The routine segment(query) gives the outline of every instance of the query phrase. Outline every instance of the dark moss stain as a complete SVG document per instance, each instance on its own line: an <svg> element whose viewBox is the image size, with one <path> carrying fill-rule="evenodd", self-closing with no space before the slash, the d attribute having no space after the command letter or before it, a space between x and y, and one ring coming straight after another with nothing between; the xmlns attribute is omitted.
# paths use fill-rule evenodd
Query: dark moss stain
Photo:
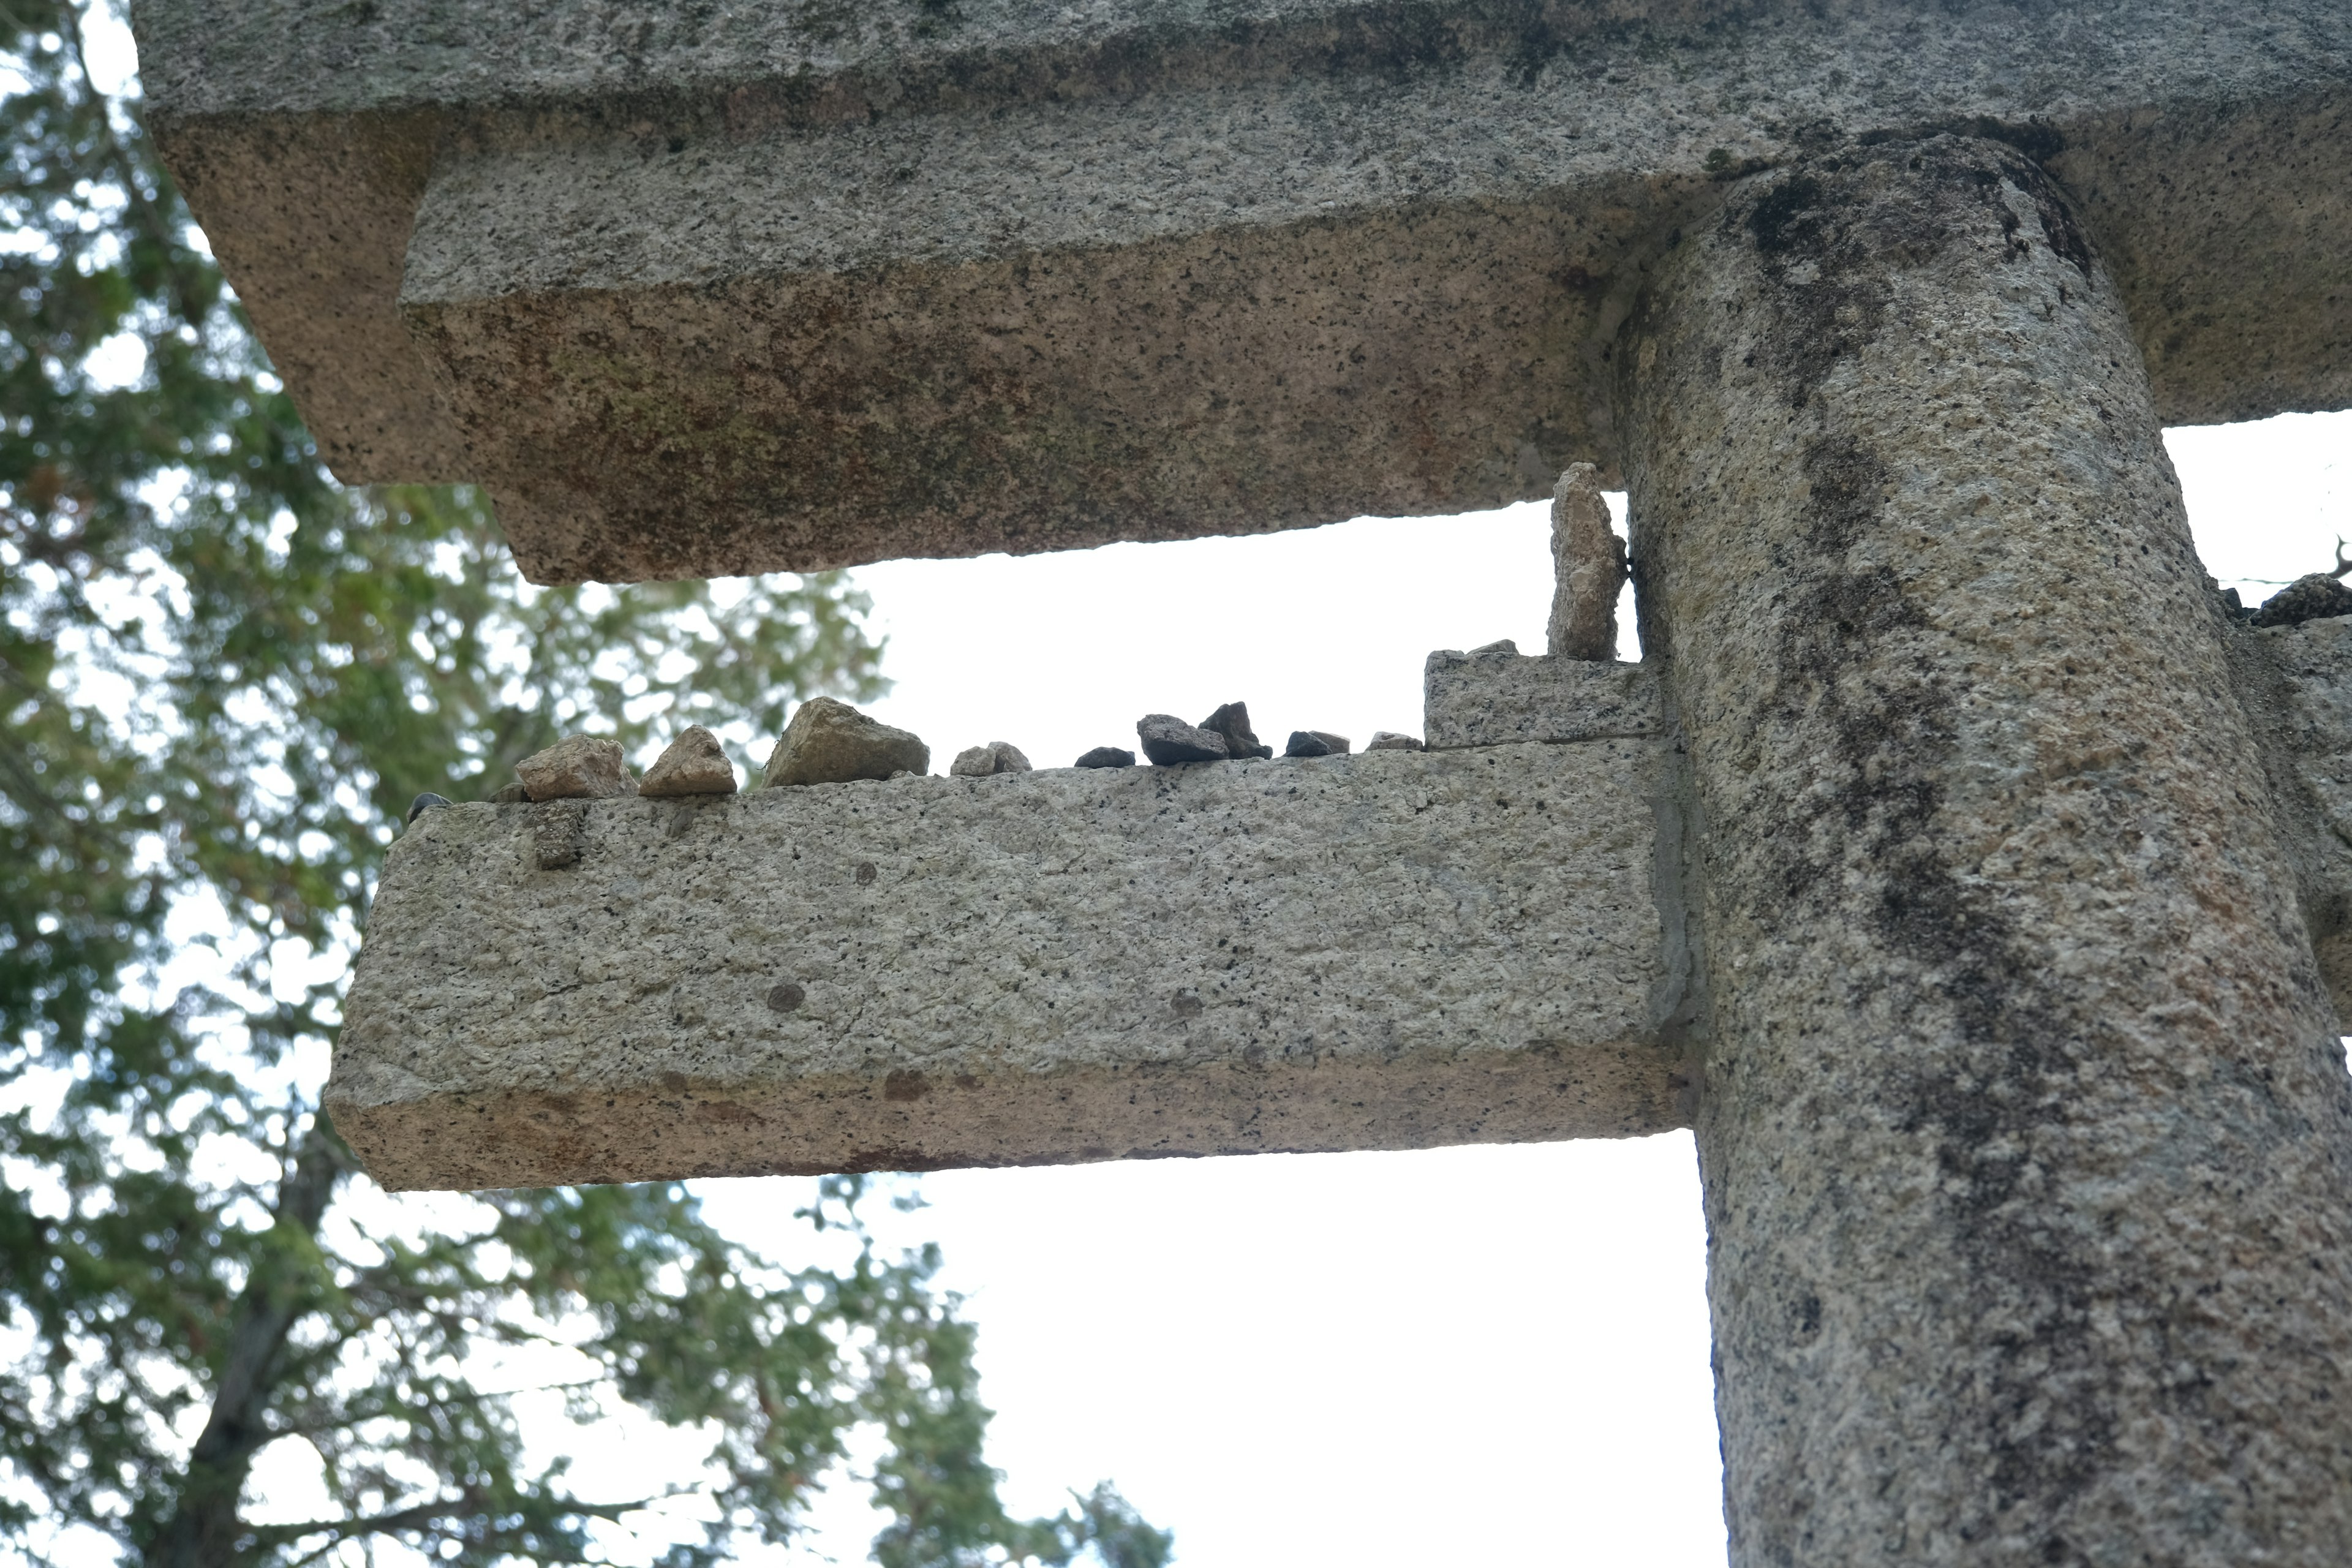
<svg viewBox="0 0 2352 1568"><path fill-rule="evenodd" d="M2075 267L2086 280L2091 277L2094 258L2091 247L2070 205L2063 199L2051 177L2036 164L2025 166L2021 183L2033 199L2046 241L2054 253Z"/></svg>
<svg viewBox="0 0 2352 1568"><path fill-rule="evenodd" d="M1757 880L1742 900L1796 928L1851 926L1859 916L1882 955L1874 971L1917 977L1855 1003L1894 1001L1896 1031L1937 1046L1872 1073L1879 1114L1915 1140L1941 1173L1945 1222L1974 1298L1940 1310L1999 1323L1988 1372L1995 1385L1953 1404L1977 1426L1973 1445L1990 1456L1990 1495L2002 1529L2040 1528L2040 1560L2061 1564L2088 1561L2058 1530L2070 1503L2099 1483L2118 1434L2108 1360L2095 1350L2090 1318L2102 1279L2035 1201L2035 1153L2067 1142L2090 1040L1998 894L1947 859L1943 779L1958 752L1963 692L1945 672L1961 667L1896 560L1872 550L1895 483L1888 464L1832 416L1801 458L1811 497L1803 530L1759 589L1777 626L1771 728L1817 740L1818 759L1759 813L1785 826L1747 860ZM2087 272L2090 257L2064 201L2041 171L2013 151L1943 141L1822 162L1776 180L1727 221L1739 226L1770 281L1772 367L1792 408L1808 406L1832 367L1885 330L1891 273L1969 228L1988 233L1986 205L2015 222L2000 187L2012 184L2032 197L2053 252ZM1793 1285L1792 1342L1809 1344L1819 1307ZM1864 164L1896 158L1906 166L1890 191Z"/></svg>
<svg viewBox="0 0 2352 1568"><path fill-rule="evenodd" d="M1769 184L1741 219L1735 209L1726 213L1727 223L1742 223L1772 282L1779 323L1767 347L1790 407L1801 407L1839 362L1851 357L1877 335L1891 292L1871 246L1841 218L1832 187L1809 173L1796 171ZM1807 261L1816 269L1809 281L1795 283L1790 271Z"/></svg>
<svg viewBox="0 0 2352 1568"><path fill-rule="evenodd" d="M2031 249L2021 222L2002 194L2012 185L2032 202L2045 244L2088 279L2095 262L2089 241L2062 191L2042 167L2007 141L1987 143L1939 133L1914 142L1873 142L1843 154L1825 156L1772 180L1750 203L1727 207L1723 222L1744 228L1772 283L1779 324L1767 342L1791 408L1802 407L1836 364L1877 338L1891 300L1890 266L1935 255L1989 208L2000 226L2010 258L2021 258ZM1873 163L1903 163L1897 192L1863 195L1862 172Z"/></svg>
<svg viewBox="0 0 2352 1568"><path fill-rule="evenodd" d="M1808 173L1794 173L1768 187L1748 211L1746 224L1758 251L1768 258L1781 258L1792 251L1807 237L1818 238L1823 188L1820 181ZM1808 228L1800 229L1801 221L1810 215L1817 220Z"/></svg>

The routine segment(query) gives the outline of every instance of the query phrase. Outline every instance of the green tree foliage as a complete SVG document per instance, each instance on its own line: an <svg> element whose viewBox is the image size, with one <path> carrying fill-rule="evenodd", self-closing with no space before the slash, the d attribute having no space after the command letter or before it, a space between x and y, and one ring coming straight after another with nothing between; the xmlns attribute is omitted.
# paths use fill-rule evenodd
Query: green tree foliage
<svg viewBox="0 0 2352 1568"><path fill-rule="evenodd" d="M615 1409L705 1436L712 1448L690 1499L701 1510L666 1561L718 1562L749 1540L783 1541L861 1423L880 1435L875 1496L893 1521L875 1547L888 1568L1070 1559L1088 1548L1113 1568L1160 1568L1170 1543L1104 1487L1054 1521L1010 1520L983 1460L971 1327L931 1285L936 1256L879 1257L856 1222L856 1184L833 1182L807 1209L812 1262L786 1268L717 1235L677 1186L502 1192L420 1205L375 1192L313 1107L349 955L383 850L415 793L480 796L562 731L601 729L636 749L689 720L773 733L795 694L872 695L880 685L862 598L836 577L544 591L518 581L488 507L465 489L341 489L324 470L126 102L93 90L79 12L58 0L0 0L0 1554L40 1562L79 1530L150 1565L292 1564L400 1547L439 1560L585 1563L628 1557L635 1539L613 1527L646 1499L582 1497L525 1436L519 1387L561 1387L589 1443ZM248 1480L257 1454L289 1438L316 1450L338 1511L311 1521L257 1522ZM180 984L190 942L211 948L203 985Z"/></svg>

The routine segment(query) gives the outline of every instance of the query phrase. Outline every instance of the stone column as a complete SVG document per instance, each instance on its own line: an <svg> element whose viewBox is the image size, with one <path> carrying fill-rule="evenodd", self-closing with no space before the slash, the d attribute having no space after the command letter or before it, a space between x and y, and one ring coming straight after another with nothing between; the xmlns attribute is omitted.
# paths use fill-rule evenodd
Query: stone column
<svg viewBox="0 0 2352 1568"><path fill-rule="evenodd" d="M1619 351L1643 627L1687 746L1688 893L1704 950L1699 1113L1728 1520L1734 1564L2340 1564L2352 1559L2352 1095L2146 383L2114 286L2068 200L2032 162L2000 143L1943 137L1854 150L1756 178L1667 255Z"/></svg>

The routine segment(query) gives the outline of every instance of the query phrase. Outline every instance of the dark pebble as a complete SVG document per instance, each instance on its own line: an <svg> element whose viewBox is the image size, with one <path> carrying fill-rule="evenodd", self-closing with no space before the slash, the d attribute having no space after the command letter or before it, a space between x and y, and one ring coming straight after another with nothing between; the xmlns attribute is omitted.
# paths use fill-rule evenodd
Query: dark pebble
<svg viewBox="0 0 2352 1568"><path fill-rule="evenodd" d="M1349 738L1330 732L1300 731L1290 733L1284 754L1287 757L1301 758L1349 753L1352 748Z"/></svg>
<svg viewBox="0 0 2352 1568"><path fill-rule="evenodd" d="M2294 626L2312 620L2352 614L2352 588L2327 574L2314 574L2300 578L2261 605L2252 615L2252 624L2260 627Z"/></svg>
<svg viewBox="0 0 2352 1568"><path fill-rule="evenodd" d="M436 793L426 792L416 795L408 809L404 822L412 825L421 814L429 808L451 805L453 802L447 797Z"/></svg>
<svg viewBox="0 0 2352 1568"><path fill-rule="evenodd" d="M1226 760L1230 754L1223 734L1188 724L1170 714L1150 714L1139 721L1137 728L1143 752L1154 764L1164 765Z"/></svg>
<svg viewBox="0 0 2352 1568"><path fill-rule="evenodd" d="M1226 742L1227 755L1232 758L1272 758L1272 747L1262 744L1252 729L1245 702L1223 703L1198 728L1223 735Z"/></svg>
<svg viewBox="0 0 2352 1568"><path fill-rule="evenodd" d="M1081 768L1123 768L1136 765L1135 753L1126 749L1109 746L1099 746L1086 752L1077 759L1075 765Z"/></svg>

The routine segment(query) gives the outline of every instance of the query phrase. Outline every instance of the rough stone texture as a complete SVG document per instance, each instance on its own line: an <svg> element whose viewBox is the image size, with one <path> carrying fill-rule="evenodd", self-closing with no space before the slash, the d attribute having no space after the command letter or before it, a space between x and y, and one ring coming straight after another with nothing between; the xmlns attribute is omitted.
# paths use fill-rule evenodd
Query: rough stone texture
<svg viewBox="0 0 2352 1568"><path fill-rule="evenodd" d="M1222 733L1190 725L1169 714L1149 714L1138 721L1137 730L1142 749L1153 763L1163 766L1226 760L1229 754L1226 739Z"/></svg>
<svg viewBox="0 0 2352 1568"><path fill-rule="evenodd" d="M2229 640L2239 694L2252 718L2296 874L2296 889L2320 970L2336 1008L2339 1030L2352 1018L2352 618L2337 617L2263 629L2233 625Z"/></svg>
<svg viewBox="0 0 2352 1568"><path fill-rule="evenodd" d="M965 750L957 756L949 770L950 776L990 776L999 773L1032 772L1032 764L1021 751L1008 742L998 741Z"/></svg>
<svg viewBox="0 0 2352 1568"><path fill-rule="evenodd" d="M1237 701L1222 704L1199 727L1224 736L1228 757L1270 759L1274 754L1271 748L1260 742L1252 726L1245 703Z"/></svg>
<svg viewBox="0 0 2352 1568"><path fill-rule="evenodd" d="M584 799L567 798L550 801L537 806L530 816L529 852L532 868L540 871L565 870L578 864L586 842L587 810Z"/></svg>
<svg viewBox="0 0 2352 1568"><path fill-rule="evenodd" d="M1548 622L1548 653L1552 657L1582 661L1611 661L1615 658L1618 640L1616 609L1627 572L1624 542L1614 533L1594 464L1574 463L1562 472L1553 494L1551 542L1555 567L1555 594Z"/></svg>
<svg viewBox="0 0 2352 1568"><path fill-rule="evenodd" d="M1655 667L1645 663L1594 662L1576 658L1439 650L1429 654L1424 668L1424 740L1432 750L1522 742L1564 742L1658 734L1661 727Z"/></svg>
<svg viewBox="0 0 2352 1568"><path fill-rule="evenodd" d="M711 6L554 0L493 20L454 0L144 0L135 10L151 127L336 471L349 480L477 479L488 486L526 573L541 581L684 576L1270 530L1371 513L1447 512L1542 495L1571 458L1614 460L1607 347L1653 256L1720 201L1728 176L1843 139L1981 123L2037 150L2078 196L2125 294L2167 420L2196 422L2343 405L2352 394L2345 302L2352 281L2352 18L2338 0L2153 0L2065 6L1993 0L1104 0Z"/></svg>
<svg viewBox="0 0 2352 1568"><path fill-rule="evenodd" d="M2306 574L2263 603L2251 614L2252 624L2258 627L2291 626L2313 620L2352 614L2352 589L2329 574Z"/></svg>
<svg viewBox="0 0 2352 1568"><path fill-rule="evenodd" d="M1419 752L1425 749L1424 742L1420 738L1399 732L1379 731L1374 732L1366 748L1368 752L1394 751Z"/></svg>
<svg viewBox="0 0 2352 1568"><path fill-rule="evenodd" d="M429 814L389 852L325 1100L338 1128L388 1187L457 1187L1297 1150L1383 1148L1652 1132L1679 1124L1674 1059L1651 1043L1661 939L1654 892L1654 742L1332 759L1312 767L1040 771L982 790L945 777L764 792L698 801L581 803L586 837L573 869L532 869L530 809L465 805Z"/></svg>
<svg viewBox="0 0 2352 1568"><path fill-rule="evenodd" d="M2207 589L2115 281L2066 196L2009 148L1948 138L1832 157L1744 184L1721 216L1690 230L1628 332L1626 440L1645 647L1660 660L1688 759L1687 853L1706 987L1691 999L1706 1064L1696 1126L1705 1185L1731 1559L1740 1568L1801 1563L2339 1565L2352 1547L2352 1094Z"/></svg>
<svg viewBox="0 0 2352 1568"><path fill-rule="evenodd" d="M529 799L535 801L608 797L634 793L636 786L627 770L624 751L617 742L607 738L574 734L518 763L516 772Z"/></svg>
<svg viewBox="0 0 2352 1568"><path fill-rule="evenodd" d="M763 775L766 785L793 785L889 779L901 772L922 775L929 767L929 749L918 735L878 722L852 706L832 698L817 697L800 704L769 758Z"/></svg>
<svg viewBox="0 0 2352 1568"><path fill-rule="evenodd" d="M501 786L486 798L490 804L520 804L529 801L529 793L519 780Z"/></svg>
<svg viewBox="0 0 2352 1568"><path fill-rule="evenodd" d="M739 787L736 773L715 734L701 725L690 725L667 746L639 783L638 793L653 798L735 793Z"/></svg>
<svg viewBox="0 0 2352 1568"><path fill-rule="evenodd" d="M1136 764L1136 753L1124 748L1100 746L1090 750L1076 759L1075 765L1080 768L1118 768L1131 767Z"/></svg>

